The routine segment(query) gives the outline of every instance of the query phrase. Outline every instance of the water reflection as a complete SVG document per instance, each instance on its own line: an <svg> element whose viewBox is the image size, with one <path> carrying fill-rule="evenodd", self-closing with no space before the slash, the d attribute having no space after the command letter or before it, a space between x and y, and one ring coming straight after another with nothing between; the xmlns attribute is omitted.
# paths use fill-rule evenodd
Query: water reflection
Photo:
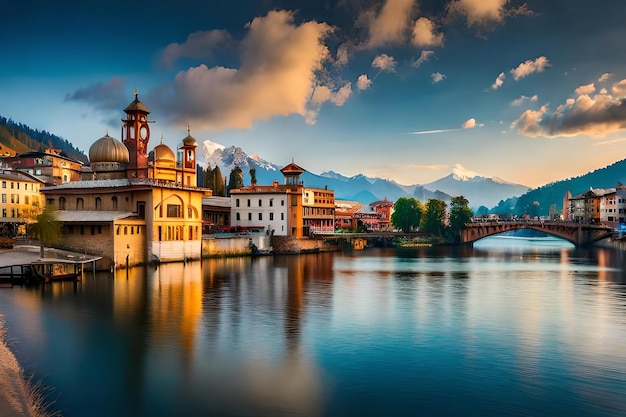
<svg viewBox="0 0 626 417"><path fill-rule="evenodd" d="M508 250L489 248L489 241L482 247L417 248L408 250L374 249L348 254L330 253L301 256L214 259L184 264L164 264L156 268L137 268L90 276L77 286L66 282L38 288L18 288L0 293L0 313L6 316L8 329L19 343L18 359L55 389L52 396L65 415L120 416L232 416L236 415L357 416L409 415L420 409L426 415L608 415L626 414L623 398L626 393L626 295L622 252L553 245Z"/></svg>

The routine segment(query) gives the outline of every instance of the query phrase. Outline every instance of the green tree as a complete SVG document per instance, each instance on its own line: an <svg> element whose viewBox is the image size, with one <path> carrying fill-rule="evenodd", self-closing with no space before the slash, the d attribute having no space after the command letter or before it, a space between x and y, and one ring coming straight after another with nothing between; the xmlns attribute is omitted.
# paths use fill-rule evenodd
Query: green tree
<svg viewBox="0 0 626 417"><path fill-rule="evenodd" d="M460 243L460 233L473 216L473 212L469 207L469 201L463 196L458 196L451 199L449 219L449 227L450 237L453 243Z"/></svg>
<svg viewBox="0 0 626 417"><path fill-rule="evenodd" d="M401 197L394 203L393 212L390 220L394 228L402 230L404 232L408 232L418 227L419 225L423 210L423 207L420 201L410 197Z"/></svg>
<svg viewBox="0 0 626 417"><path fill-rule="evenodd" d="M477 209L476 214L477 216L481 216L489 214L489 210L486 206L482 205Z"/></svg>
<svg viewBox="0 0 626 417"><path fill-rule="evenodd" d="M426 232L438 236L443 236L445 228L446 211L447 205L443 200L435 199L429 199L426 204L421 218L420 231Z"/></svg>
<svg viewBox="0 0 626 417"><path fill-rule="evenodd" d="M218 196L225 196L225 189L224 178L221 173L218 165L213 169L212 173L213 195Z"/></svg>
<svg viewBox="0 0 626 417"><path fill-rule="evenodd" d="M61 231L63 224L57 220L55 210L52 206L47 206L36 218L38 222L31 225L31 233L35 234L39 237L40 245L40 257L44 258L44 247L47 245L51 245L59 242L62 235Z"/></svg>
<svg viewBox="0 0 626 417"><path fill-rule="evenodd" d="M232 169L230 173L228 189L231 190L241 188L244 186L243 177L243 171L237 166Z"/></svg>
<svg viewBox="0 0 626 417"><path fill-rule="evenodd" d="M256 174L256 169L254 168L250 168L249 173L251 180L251 185L256 185L257 181Z"/></svg>
<svg viewBox="0 0 626 417"><path fill-rule="evenodd" d="M212 190L214 190L214 175L213 171L209 165L206 170L204 170L203 186Z"/></svg>

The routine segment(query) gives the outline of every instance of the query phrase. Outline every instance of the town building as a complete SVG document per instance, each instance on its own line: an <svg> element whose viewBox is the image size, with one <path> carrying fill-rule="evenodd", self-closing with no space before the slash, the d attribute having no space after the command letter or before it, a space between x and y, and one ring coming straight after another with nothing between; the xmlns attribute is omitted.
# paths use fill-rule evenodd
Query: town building
<svg viewBox="0 0 626 417"><path fill-rule="evenodd" d="M202 200L202 234L212 234L226 231L230 231L231 197L205 196Z"/></svg>
<svg viewBox="0 0 626 417"><path fill-rule="evenodd" d="M25 224L36 222L36 216L40 213L43 206L40 193L40 188L43 184L43 181L32 175L16 170L8 168L0 169L0 208L1 212L0 223L0 235L13 237L17 235L25 233Z"/></svg>
<svg viewBox="0 0 626 417"><path fill-rule="evenodd" d="M124 110L126 118L122 120L122 142L107 134L93 143L89 150L90 165L83 170L80 180L42 188L46 206L52 206L57 209L56 216L65 225L60 247L102 256L100 267L105 267L200 259L202 255L202 198L211 194L210 190L196 186L196 141L189 132L178 149L178 159L170 148L161 142L149 153L148 144L150 139L149 110L138 98L136 91L135 98Z"/></svg>
<svg viewBox="0 0 626 417"><path fill-rule="evenodd" d="M81 161L74 160L63 155L60 150L49 148L43 152L39 151L30 151L7 157L2 157L3 166L9 166L15 169L32 175L43 181L48 186L61 184L79 180L83 164Z"/></svg>
<svg viewBox="0 0 626 417"><path fill-rule="evenodd" d="M299 176L306 171L293 162L281 169L284 179L284 184L279 184L277 180L271 185L260 186L255 184L231 190L231 226L239 230L263 233L279 236L304 237L316 232L322 232L326 233L334 231L334 213L335 207L334 194L333 190L310 188L305 188Z"/></svg>
<svg viewBox="0 0 626 417"><path fill-rule="evenodd" d="M355 201L335 200L335 230L352 231L356 230L358 226L357 221L354 214L363 208L363 204Z"/></svg>
<svg viewBox="0 0 626 417"><path fill-rule="evenodd" d="M379 214L378 230L382 231L386 231L391 230L391 216L393 209L394 203L384 198L383 200L377 201L369 204L370 208L374 211Z"/></svg>

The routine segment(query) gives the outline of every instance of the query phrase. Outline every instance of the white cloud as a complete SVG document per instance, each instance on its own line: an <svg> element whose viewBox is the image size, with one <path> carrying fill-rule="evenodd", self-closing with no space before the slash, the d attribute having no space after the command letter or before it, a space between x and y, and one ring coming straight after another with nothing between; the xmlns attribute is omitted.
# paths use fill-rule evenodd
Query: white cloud
<svg viewBox="0 0 626 417"><path fill-rule="evenodd" d="M574 92L578 95L586 95L593 94L595 91L595 86L592 82L591 84L583 85L578 87Z"/></svg>
<svg viewBox="0 0 626 417"><path fill-rule="evenodd" d="M343 44L339 46L336 54L335 65L339 67L343 67L347 65L349 61L349 50L347 44Z"/></svg>
<svg viewBox="0 0 626 417"><path fill-rule="evenodd" d="M503 21L505 15L505 11L504 7L508 0L459 0L457 1L451 1L448 7L451 11L460 13L466 17L468 26L482 26L495 23L499 23Z"/></svg>
<svg viewBox="0 0 626 417"><path fill-rule="evenodd" d="M522 63L517 67L510 71L513 76L514 80L516 81L529 75L536 72L541 72L551 65L548 60L545 56L541 56L532 61L533 60L528 60Z"/></svg>
<svg viewBox="0 0 626 417"><path fill-rule="evenodd" d="M467 180L481 175L478 173L465 168L461 164L457 163L453 168L453 175L458 179L460 179Z"/></svg>
<svg viewBox="0 0 626 417"><path fill-rule="evenodd" d="M522 95L518 98L514 100L510 103L512 107L513 106L519 106L523 104L523 103L527 101L536 102L538 101L538 95L534 95L530 97Z"/></svg>
<svg viewBox="0 0 626 417"><path fill-rule="evenodd" d="M423 63L429 60L434 57L435 58L436 58L435 51L425 50L420 53L419 59L418 57L415 61L413 61L411 65L415 68L419 68Z"/></svg>
<svg viewBox="0 0 626 417"><path fill-rule="evenodd" d="M470 118L462 124L462 128L465 129L471 129L476 127L477 125L476 121L474 118Z"/></svg>
<svg viewBox="0 0 626 417"><path fill-rule="evenodd" d="M617 95L626 95L626 79L624 79L620 81L612 85L612 92Z"/></svg>
<svg viewBox="0 0 626 417"><path fill-rule="evenodd" d="M432 73L430 77L431 77L433 84L436 84L442 81L446 78L445 74L439 73L440 72L435 72L433 73Z"/></svg>
<svg viewBox="0 0 626 417"><path fill-rule="evenodd" d="M503 84L506 77L506 76L503 72L501 73L500 73L492 85L491 88L495 90L501 87Z"/></svg>
<svg viewBox="0 0 626 417"><path fill-rule="evenodd" d="M365 90L369 88L372 84L372 80L369 79L366 74L363 74L358 77L356 85L359 90Z"/></svg>
<svg viewBox="0 0 626 417"><path fill-rule="evenodd" d="M609 72L602 74L598 79L597 81L599 82L603 82L608 81L611 77L612 79L613 74Z"/></svg>
<svg viewBox="0 0 626 417"><path fill-rule="evenodd" d="M548 107L544 105L538 110L527 110L511 125L524 135L534 137L542 136L549 137L587 135L595 137L603 137L609 134L621 131L626 129L626 99L614 97L602 92L594 95L580 94L576 99L570 98L550 113Z"/></svg>
<svg viewBox="0 0 626 417"><path fill-rule="evenodd" d="M421 17L415 21L412 36L412 44L418 47L439 47L443 46L443 40L444 36L443 33L438 33L436 24L431 20L425 17Z"/></svg>
<svg viewBox="0 0 626 417"><path fill-rule="evenodd" d="M209 57L216 46L226 43L230 40L230 36L226 30L211 30L209 31L196 31L188 36L186 42L181 44L177 43L172 43L167 46L161 56L161 61L167 65L170 65L179 58L183 57L192 58L204 58Z"/></svg>
<svg viewBox="0 0 626 417"><path fill-rule="evenodd" d="M380 54L375 57L371 64L372 68L378 68L382 71L389 72L395 72L395 67L397 63L393 57L385 54Z"/></svg>
<svg viewBox="0 0 626 417"><path fill-rule="evenodd" d="M369 37L366 45L371 48L391 44L401 44L405 42L411 19L411 14L414 4L414 0L385 0L380 10L370 10L360 15L357 23L367 28Z"/></svg>
<svg viewBox="0 0 626 417"><path fill-rule="evenodd" d="M298 114L310 122L314 121L321 104L327 101L340 106L351 92L349 84L336 85L330 80L323 81L316 75L322 72L325 63L333 60L323 40L333 31L329 25L312 21L295 24L293 11L272 11L263 17L258 17L249 23L247 33L239 46L241 66L237 69L218 66L212 68L202 65L179 72L172 83L161 88L152 99L160 105L165 113L171 115L174 122L183 125L190 123L199 128L212 131L233 128L249 128L256 122L279 116Z"/></svg>

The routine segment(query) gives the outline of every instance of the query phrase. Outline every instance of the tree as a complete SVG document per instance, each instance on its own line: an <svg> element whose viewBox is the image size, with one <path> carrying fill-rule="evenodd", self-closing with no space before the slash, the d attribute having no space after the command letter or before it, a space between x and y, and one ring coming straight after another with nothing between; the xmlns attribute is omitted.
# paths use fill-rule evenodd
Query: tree
<svg viewBox="0 0 626 417"><path fill-rule="evenodd" d="M483 216L489 214L489 210L486 206L482 205L477 209L476 214L478 216ZM501 201L502 203L502 200Z"/></svg>
<svg viewBox="0 0 626 417"><path fill-rule="evenodd" d="M423 210L422 202L410 197L401 197L394 203L393 212L390 219L394 228L402 230L404 232L408 232L418 227L419 225Z"/></svg>
<svg viewBox="0 0 626 417"><path fill-rule="evenodd" d="M443 236L445 228L446 211L447 205L443 200L435 199L429 199L426 204L421 219L420 230L437 236Z"/></svg>
<svg viewBox="0 0 626 417"><path fill-rule="evenodd" d="M37 223L32 225L32 231L39 236L40 246L40 257L44 258L44 246L54 244L60 241L62 234L61 235L62 223L56 219L55 209L51 206L47 206L37 217Z"/></svg>
<svg viewBox="0 0 626 417"><path fill-rule="evenodd" d="M473 212L469 207L469 201L463 196L458 196L451 199L449 222L449 228L450 236L454 244L460 242L460 233L473 216Z"/></svg>
<svg viewBox="0 0 626 417"><path fill-rule="evenodd" d="M250 168L249 173L251 180L251 185L255 186L257 182L256 173L256 169L254 168Z"/></svg>
<svg viewBox="0 0 626 417"><path fill-rule="evenodd" d="M218 196L225 196L225 187L224 178L221 173L220 167L216 165L212 172L213 195Z"/></svg>
<svg viewBox="0 0 626 417"><path fill-rule="evenodd" d="M231 171L230 173L228 189L229 191L235 189L241 188L244 186L243 177L243 173L241 169L237 166L235 166Z"/></svg>

